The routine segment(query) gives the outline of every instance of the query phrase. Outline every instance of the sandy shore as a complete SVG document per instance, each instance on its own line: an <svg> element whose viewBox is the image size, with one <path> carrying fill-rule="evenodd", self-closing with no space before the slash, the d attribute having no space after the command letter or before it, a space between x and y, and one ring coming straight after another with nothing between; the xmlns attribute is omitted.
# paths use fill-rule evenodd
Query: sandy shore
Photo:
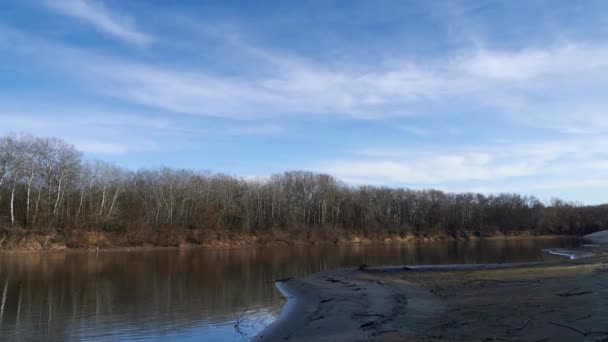
<svg viewBox="0 0 608 342"><path fill-rule="evenodd" d="M595 233L584 236L583 239L584 240L594 244L608 244L608 230L603 230L605 231L600 231Z"/></svg>
<svg viewBox="0 0 608 342"><path fill-rule="evenodd" d="M595 256L550 264L528 264L392 267L341 269L316 274L300 279L290 279L278 282L277 286L289 300L279 319L256 337L255 341L464 341L608 341L608 254L601 252Z"/></svg>

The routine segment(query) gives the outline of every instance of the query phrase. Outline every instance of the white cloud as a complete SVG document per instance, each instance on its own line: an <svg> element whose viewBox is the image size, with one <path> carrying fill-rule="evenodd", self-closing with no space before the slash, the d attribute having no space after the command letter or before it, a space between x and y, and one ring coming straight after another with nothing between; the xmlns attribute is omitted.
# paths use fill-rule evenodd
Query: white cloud
<svg viewBox="0 0 608 342"><path fill-rule="evenodd" d="M31 44L23 37L11 40L5 37L4 49L18 50L22 46L37 46L36 52L29 52L35 59L42 50L50 69L72 73L71 77L81 81L85 88L97 94L115 97L132 104L143 105L154 109L185 114L237 118L282 117L289 115L336 115L366 118L436 114L457 109L465 117L468 108L477 109L481 106L493 115L525 125L550 129L565 133L600 133L608 131L608 103L602 91L608 84L608 45L567 42L546 47L537 47L514 51L495 51L481 47L456 55L422 61L403 60L362 66L336 62L323 64L302 58L266 50L243 43L229 45L235 55L240 56L242 71L228 75L208 70L202 65L161 65L110 56L94 55L81 50L35 41ZM414 126L404 128L417 135L424 133Z"/></svg>
<svg viewBox="0 0 608 342"><path fill-rule="evenodd" d="M424 115L431 111L452 110L455 102L462 108L482 105L519 123L572 133L604 132L608 130L608 102L599 90L608 86L608 48L568 45L543 52L527 51L496 56L484 51L484 58L475 55L470 59L457 59L440 66L435 64L378 66L372 70L366 69L332 67L303 62L296 58L289 62L271 60L250 62L260 64L269 63L273 72L258 75L245 72L238 77L213 74L197 69L176 71L169 68L111 60L94 67L84 66L97 81L96 90L131 102L165 110L189 114L234 117L282 116L291 114L342 115L365 118Z"/></svg>
<svg viewBox="0 0 608 342"><path fill-rule="evenodd" d="M92 26L97 30L103 33L114 36L126 42L138 45L146 45L152 41L151 37L139 31L133 24L131 19L127 16L112 12L100 3L89 0L43 0L44 5L60 14L80 20L87 23Z"/></svg>
<svg viewBox="0 0 608 342"><path fill-rule="evenodd" d="M0 111L0 135L12 132L27 132L39 136L57 136L73 144L82 152L103 155L120 155L157 149L156 136L171 124L167 121L159 118L115 112L77 111L56 110L53 106L45 106L38 102L37 106L44 106L45 110L39 110L24 105L17 109L1 106Z"/></svg>
<svg viewBox="0 0 608 342"><path fill-rule="evenodd" d="M465 153L424 157L420 157L410 160L344 160L320 165L318 169L348 180L353 180L358 183L366 183L381 184L392 183L412 186L431 185L451 182L470 181L487 181L534 174L539 170L539 163L530 160L504 161L496 161L488 156L483 156L472 153Z"/></svg>
<svg viewBox="0 0 608 342"><path fill-rule="evenodd" d="M76 147L79 150L86 153L103 154L125 154L130 151L127 145L119 143L112 143L100 141L71 141Z"/></svg>
<svg viewBox="0 0 608 342"><path fill-rule="evenodd" d="M416 150L389 148L366 148L355 152L350 158L321 162L313 168L318 171L330 173L350 182L361 184L393 184L414 187L428 187L439 186L443 188L456 187L462 189L462 183L466 183L473 188L492 188L501 187L502 191L518 191L536 189L560 188L561 184L589 186L589 179L601 179L608 176L608 159L605 152L608 148L608 141L600 137L582 141L578 139L570 139L521 143L503 143L484 146L461 146L434 148L425 148Z"/></svg>
<svg viewBox="0 0 608 342"><path fill-rule="evenodd" d="M236 135L269 135L279 133L283 131L282 125L266 123L268 124L263 124L237 125L233 127L228 128L226 131L227 134Z"/></svg>
<svg viewBox="0 0 608 342"><path fill-rule="evenodd" d="M608 101L604 93L608 83L608 45L567 42L550 46L531 47L517 51L500 51L478 47L460 54L421 62L409 60L361 66L343 63L325 64L245 45L234 45L243 69L228 75L201 65L163 65L112 56L94 55L78 49L48 44L31 44L21 35L18 39L0 35L0 46L42 56L49 69L65 71L68 78L78 81L90 93L117 98L129 104L141 105L164 112L247 119L221 131L226 135L269 134L281 131L282 127L268 122L291 115L337 115L368 119L391 116L434 114L439 122L443 111L458 110L464 125L479 128L474 122L467 121L466 115L470 108L487 110L487 114L502 120L528 127L543 129L531 141L494 143L486 146L464 146L459 141L450 146L438 140L436 148L417 146L417 150L377 147L364 148L356 154L317 164L314 170L331 173L350 182L415 186L463 187L462 183L471 183L469 189L498 189L505 191L603 185L603 178L608 179L605 153L608 149ZM198 135L211 133L194 127L177 127L162 122L153 130L180 135ZM112 154L133 148L121 141L108 145L92 143L83 147ZM435 132L411 119L412 125L394 126L415 135L423 136ZM38 127L47 125L28 117L20 119L23 127ZM10 126L19 126L19 117ZM543 141L549 130L552 138ZM472 128L463 134L476 134ZM31 51L21 46L36 46Z"/></svg>
<svg viewBox="0 0 608 342"><path fill-rule="evenodd" d="M475 51L473 55L458 61L456 66L467 74L483 78L503 79L511 81L518 80L533 79L548 74L570 74L608 65L608 49L602 45L591 45L568 43L563 43L558 45L542 48L530 48L513 52L505 52L493 51L482 48Z"/></svg>
<svg viewBox="0 0 608 342"><path fill-rule="evenodd" d="M428 136L432 134L433 133L429 130L419 127L415 125L399 125L398 128L403 131L418 136Z"/></svg>

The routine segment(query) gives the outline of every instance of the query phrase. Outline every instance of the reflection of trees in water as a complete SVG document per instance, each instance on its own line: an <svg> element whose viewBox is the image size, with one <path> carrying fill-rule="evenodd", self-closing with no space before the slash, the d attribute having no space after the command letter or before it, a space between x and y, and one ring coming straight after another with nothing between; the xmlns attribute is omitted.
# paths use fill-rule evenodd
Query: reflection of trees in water
<svg viewBox="0 0 608 342"><path fill-rule="evenodd" d="M250 270L253 263L245 262L241 264L223 256L175 251L156 251L140 253L102 253L98 255L85 253L4 255L1 262L0 291L6 286L6 299L2 311L2 334L12 332L26 334L22 337L49 336L60 339L74 330L85 331L93 327L103 334L105 325L108 329L132 322L132 327L163 330L184 328L207 320L211 317L224 316L229 319L242 308L276 304L280 306L280 299L263 273Z"/></svg>
<svg viewBox="0 0 608 342"><path fill-rule="evenodd" d="M540 249L550 247L571 247L576 243L572 240L485 240L466 242L441 242L398 245L294 247L230 249L224 250L165 250L130 252L23 254L4 254L0 260L0 312L1 336L28 338L45 337L60 339L79 333L89 336L100 336L120 328L143 329L161 334L173 330L187 329L208 321L218 322L233 320L235 313L254 308L280 308L282 301L273 285L273 280L287 276L299 276L337 267L360 265L475 263L509 262L541 260Z"/></svg>

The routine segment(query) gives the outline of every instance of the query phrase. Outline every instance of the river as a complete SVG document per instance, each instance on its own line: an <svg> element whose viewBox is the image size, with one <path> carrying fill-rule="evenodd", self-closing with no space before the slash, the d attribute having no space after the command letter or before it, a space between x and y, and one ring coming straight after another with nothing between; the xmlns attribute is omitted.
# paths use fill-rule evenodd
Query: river
<svg viewBox="0 0 608 342"><path fill-rule="evenodd" d="M45 340L127 341L131 340L214 341L243 341L254 335L275 319L284 301L274 287L273 280L289 276L295 277L338 267L369 265L402 265L517 262L556 260L560 257L543 253L544 248L571 248L579 245L578 239L553 238L525 240L481 240L401 244L301 246L228 249L168 249L90 252L0 253L0 341Z"/></svg>

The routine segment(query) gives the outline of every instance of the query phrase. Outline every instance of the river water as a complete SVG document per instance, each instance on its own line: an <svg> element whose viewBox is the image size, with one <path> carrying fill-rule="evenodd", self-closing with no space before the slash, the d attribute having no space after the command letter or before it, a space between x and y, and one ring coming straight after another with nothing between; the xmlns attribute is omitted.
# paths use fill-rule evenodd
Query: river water
<svg viewBox="0 0 608 342"><path fill-rule="evenodd" d="M127 340L218 341L246 341L274 320L280 311L284 301L274 287L273 280L289 276L296 277L338 267L365 265L405 265L516 262L555 260L561 258L542 252L546 248L572 248L580 245L577 239L557 238L530 240L481 240L465 242L440 242L409 244L342 246L306 246L251 248L216 250L206 249L166 249L131 251L30 253L0 253L0 341L52 340L123 341Z"/></svg>

